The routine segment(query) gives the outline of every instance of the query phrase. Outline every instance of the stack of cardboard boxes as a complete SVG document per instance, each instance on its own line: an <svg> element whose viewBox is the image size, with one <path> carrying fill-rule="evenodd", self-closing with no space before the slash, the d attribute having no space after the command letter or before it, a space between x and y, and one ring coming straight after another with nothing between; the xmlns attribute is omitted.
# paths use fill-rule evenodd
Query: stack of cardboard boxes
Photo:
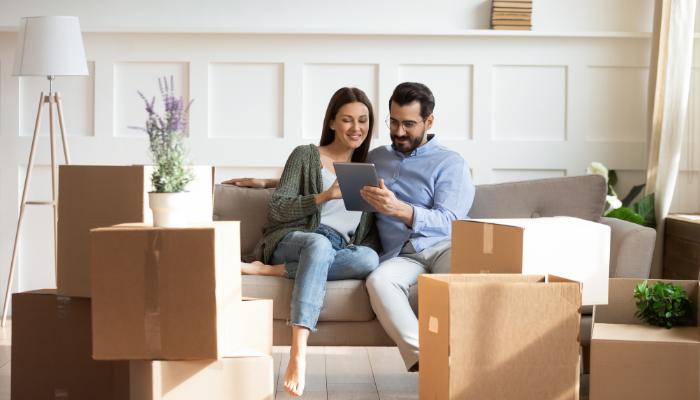
<svg viewBox="0 0 700 400"><path fill-rule="evenodd" d="M434 399L486 398L491 399L579 399L581 306L607 303L610 231L607 226L573 218L514 219L453 221L451 261L451 275L420 275L419 282L420 397Z"/></svg>
<svg viewBox="0 0 700 400"><path fill-rule="evenodd" d="M272 367L272 301L241 298L239 229L238 222L212 222L213 167L197 167L197 179L190 187L190 221L197 221L182 229L153 228L147 198L150 187L150 167L61 166L59 171L58 288L14 294L13 298L12 399L177 399L273 398Z"/></svg>

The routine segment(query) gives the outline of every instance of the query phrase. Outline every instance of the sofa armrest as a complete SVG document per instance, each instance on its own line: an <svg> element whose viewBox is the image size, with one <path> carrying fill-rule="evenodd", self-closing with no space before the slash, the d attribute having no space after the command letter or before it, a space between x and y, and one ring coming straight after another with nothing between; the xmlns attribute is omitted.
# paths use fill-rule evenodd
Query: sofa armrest
<svg viewBox="0 0 700 400"><path fill-rule="evenodd" d="M612 278L634 278L645 279L649 277L652 258L655 245L656 233L654 229L614 218L609 218L603 217L597 222L610 226L611 230L610 265L610 272L609 276Z"/></svg>

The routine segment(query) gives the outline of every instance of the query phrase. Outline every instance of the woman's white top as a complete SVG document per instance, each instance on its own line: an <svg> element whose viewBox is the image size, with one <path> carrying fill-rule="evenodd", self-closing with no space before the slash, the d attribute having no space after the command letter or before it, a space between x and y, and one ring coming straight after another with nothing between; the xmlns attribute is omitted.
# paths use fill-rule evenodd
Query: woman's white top
<svg viewBox="0 0 700 400"><path fill-rule="evenodd" d="M323 204L321 214L321 224L325 225L331 228L335 231L348 242L351 235L353 235L360 222L362 212L356 211L350 211L346 210L344 203L342 199L334 199ZM324 165L322 169L323 185L323 190L326 191L331 187L337 178Z"/></svg>

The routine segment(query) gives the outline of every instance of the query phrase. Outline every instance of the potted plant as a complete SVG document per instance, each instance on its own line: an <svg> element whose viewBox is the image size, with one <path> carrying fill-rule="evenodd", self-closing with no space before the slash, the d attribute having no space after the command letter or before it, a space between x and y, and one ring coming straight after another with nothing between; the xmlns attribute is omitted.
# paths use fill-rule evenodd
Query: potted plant
<svg viewBox="0 0 700 400"><path fill-rule="evenodd" d="M650 287L647 286L647 279L642 283L638 284L634 291L634 298L638 299L637 306L638 310L635 312L634 316L653 326L663 327L669 329L675 326L693 326L694 312L698 309L694 302L683 289L681 285L675 286L671 283L665 283L660 281Z"/></svg>
<svg viewBox="0 0 700 400"><path fill-rule="evenodd" d="M186 190L187 186L194 178L192 163L184 146L183 140L188 124L188 112L193 100L185 107L182 98L175 99L173 77L171 77L169 86L166 78L159 79L160 90L165 104L165 115L163 119L154 111L155 95L150 103L141 92L137 92L145 102L148 115L145 128L141 127L128 127L132 129L138 129L147 132L150 141L149 154L155 165L151 178L154 191L149 192L149 205L153 213L154 227L187 227L187 218L188 194Z"/></svg>
<svg viewBox="0 0 700 400"><path fill-rule="evenodd" d="M586 173L602 175L606 180L608 187L606 201L608 205L604 212L603 216L611 218L615 218L635 223L646 227L655 228L656 226L654 199L654 193L645 196L633 204L631 203L642 191L646 184L641 184L633 187L625 198L620 200L614 188L618 180L617 175L615 170L608 170L603 164L596 162L592 162L588 167Z"/></svg>

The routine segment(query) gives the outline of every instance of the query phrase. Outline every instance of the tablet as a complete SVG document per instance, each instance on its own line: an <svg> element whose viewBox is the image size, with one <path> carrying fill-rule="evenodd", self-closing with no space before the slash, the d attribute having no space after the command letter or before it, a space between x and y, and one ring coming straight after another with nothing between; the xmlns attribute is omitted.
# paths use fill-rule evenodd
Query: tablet
<svg viewBox="0 0 700 400"><path fill-rule="evenodd" d="M376 212L376 209L368 203L361 197L360 190L365 186L369 186L378 187L378 181L374 165L369 163L335 162L333 163L346 210L351 211L359 211Z"/></svg>

